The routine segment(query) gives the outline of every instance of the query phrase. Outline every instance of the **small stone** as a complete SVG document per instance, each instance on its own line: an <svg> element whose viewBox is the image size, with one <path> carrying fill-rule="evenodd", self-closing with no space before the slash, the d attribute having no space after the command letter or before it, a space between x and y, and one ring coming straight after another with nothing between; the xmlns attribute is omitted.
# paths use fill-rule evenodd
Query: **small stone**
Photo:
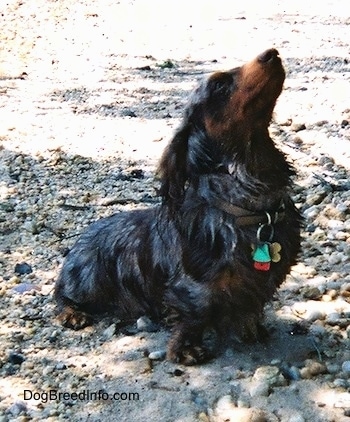
<svg viewBox="0 0 350 422"><path fill-rule="evenodd" d="M67 369L67 366L62 362L58 362L55 367L56 370L63 370Z"/></svg>
<svg viewBox="0 0 350 422"><path fill-rule="evenodd" d="M350 375L350 361L344 361L342 365L342 370L345 374Z"/></svg>
<svg viewBox="0 0 350 422"><path fill-rule="evenodd" d="M340 365L336 363L332 363L328 362L330 363L326 363L327 370L329 374L337 374L340 370Z"/></svg>
<svg viewBox="0 0 350 422"><path fill-rule="evenodd" d="M162 350L158 350L158 351L151 352L148 356L149 359L154 360L164 360L166 355L166 351Z"/></svg>
<svg viewBox="0 0 350 422"><path fill-rule="evenodd" d="M154 332L158 330L158 329L157 325L152 322L148 317L144 316L138 319L136 323L137 329L139 331L150 332Z"/></svg>
<svg viewBox="0 0 350 422"><path fill-rule="evenodd" d="M19 401L11 405L9 409L8 408L8 413L15 417L19 416L21 413L26 411L27 410L27 406L26 403Z"/></svg>
<svg viewBox="0 0 350 422"><path fill-rule="evenodd" d="M198 421L201 422L210 422L210 419L208 415L204 412L200 412L198 415Z"/></svg>
<svg viewBox="0 0 350 422"><path fill-rule="evenodd" d="M324 326L324 321L316 320L312 325L309 330L311 334L317 337L321 337L327 334L327 331L325 327Z"/></svg>
<svg viewBox="0 0 350 422"><path fill-rule="evenodd" d="M16 352L10 352L8 359L8 363L9 362L12 364L18 365L22 364L25 360L25 358L23 354Z"/></svg>
<svg viewBox="0 0 350 422"><path fill-rule="evenodd" d="M54 372L55 368L55 366L49 365L45 367L44 367L42 371L43 376L46 376Z"/></svg>
<svg viewBox="0 0 350 422"><path fill-rule="evenodd" d="M331 297L331 299L335 299L336 298L338 294L337 290L333 289L330 289L327 293L327 295Z"/></svg>
<svg viewBox="0 0 350 422"><path fill-rule="evenodd" d="M34 220L30 220L32 221L28 221L23 224L23 228L30 233L34 235L39 234L40 230L40 225Z"/></svg>
<svg viewBox="0 0 350 422"><path fill-rule="evenodd" d="M320 291L317 287L307 287L301 290L303 297L307 299L316 300L320 299L322 295Z"/></svg>
<svg viewBox="0 0 350 422"><path fill-rule="evenodd" d="M33 272L32 267L28 264L25 262L18 264L15 265L15 270L14 268L15 273L20 275L29 274Z"/></svg>
<svg viewBox="0 0 350 422"><path fill-rule="evenodd" d="M304 417L300 414L299 413L295 413L289 417L288 422L305 422L305 421Z"/></svg>
<svg viewBox="0 0 350 422"><path fill-rule="evenodd" d="M220 412L232 409L236 408L235 407L231 395L225 395L219 399L217 403L216 408L217 412L219 410Z"/></svg>
<svg viewBox="0 0 350 422"><path fill-rule="evenodd" d="M345 283L347 284L342 285L340 290L340 294L344 297L350 297L350 283Z"/></svg>
<svg viewBox="0 0 350 422"><path fill-rule="evenodd" d="M254 374L252 380L249 390L250 395L253 397L262 396L266 397L269 395L271 388L278 386L286 385L286 380L283 376L278 368L274 366L264 366L257 369Z"/></svg>
<svg viewBox="0 0 350 422"><path fill-rule="evenodd" d="M300 375L302 379L311 379L312 377L311 373L309 369L310 368L305 367L300 369Z"/></svg>
<svg viewBox="0 0 350 422"><path fill-rule="evenodd" d="M343 254L335 252L336 253L330 254L332 255L328 257L328 263L333 266L334 265L338 264L342 261L343 255Z"/></svg>
<svg viewBox="0 0 350 422"><path fill-rule="evenodd" d="M335 312L331 313L326 317L326 323L333 326L338 324L341 318L341 315L339 313Z"/></svg>
<svg viewBox="0 0 350 422"><path fill-rule="evenodd" d="M15 292L21 294L32 291L40 291L40 287L31 283L20 283L12 289Z"/></svg>
<svg viewBox="0 0 350 422"><path fill-rule="evenodd" d="M249 393L252 398L255 398L260 396L263 397L268 397L270 392L270 387L268 383L260 381L253 381L250 386L249 389Z"/></svg>
<svg viewBox="0 0 350 422"><path fill-rule="evenodd" d="M306 129L306 127L304 123L292 123L290 127L291 131L298 132Z"/></svg>
<svg viewBox="0 0 350 422"><path fill-rule="evenodd" d="M224 396L219 399L215 411L215 413L219 420L237 422L276 422L278 421L277 417L272 414L266 412L261 409L255 408L241 408L235 407L230 396Z"/></svg>
<svg viewBox="0 0 350 422"><path fill-rule="evenodd" d="M116 331L116 325L117 324L113 323L103 331L102 336L103 340L109 340L115 335Z"/></svg>
<svg viewBox="0 0 350 422"><path fill-rule="evenodd" d="M335 378L333 382L333 386L337 388L347 388L347 381L345 379L339 378Z"/></svg>
<svg viewBox="0 0 350 422"><path fill-rule="evenodd" d="M288 380L296 381L301 379L300 369L294 366L289 367L286 365L284 365L281 369L282 375Z"/></svg>
<svg viewBox="0 0 350 422"><path fill-rule="evenodd" d="M319 362L313 361L312 361L308 363L307 366L312 376L316 376L322 374L327 373L327 368L325 364Z"/></svg>
<svg viewBox="0 0 350 422"><path fill-rule="evenodd" d="M15 205L10 202L1 202L0 205L0 210L3 210L1 211L12 213L15 209Z"/></svg>

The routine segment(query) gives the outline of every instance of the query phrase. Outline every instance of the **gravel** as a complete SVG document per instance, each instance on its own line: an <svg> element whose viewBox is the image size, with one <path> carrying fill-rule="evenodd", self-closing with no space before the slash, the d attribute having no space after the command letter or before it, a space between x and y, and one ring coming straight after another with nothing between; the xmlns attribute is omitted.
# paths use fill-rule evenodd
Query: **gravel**
<svg viewBox="0 0 350 422"><path fill-rule="evenodd" d="M200 9L183 2L169 3L150 0L146 3L78 0L44 1L10 0L0 6L2 21L0 67L0 320L0 421L83 421L114 420L210 421L347 422L350 415L350 112L348 97L350 78L349 51L350 27L343 0L333 0L316 7L300 0L287 5L283 1L258 3L248 1L243 5L205 1ZM168 331L153 324L146 316L136 321L118 321L108 317L77 333L62 328L55 319L52 289L65 254L80 233L93 220L119 211L152 206L157 203L155 169L157 161L178 123L189 92L203 73L238 65L272 45L279 50L287 68L287 78L271 127L271 134L298 170L293 197L306 218L301 257L265 313L270 336L269 343L249 346L237 342L224 346L217 358L203 366L190 368L172 364L164 360Z"/></svg>

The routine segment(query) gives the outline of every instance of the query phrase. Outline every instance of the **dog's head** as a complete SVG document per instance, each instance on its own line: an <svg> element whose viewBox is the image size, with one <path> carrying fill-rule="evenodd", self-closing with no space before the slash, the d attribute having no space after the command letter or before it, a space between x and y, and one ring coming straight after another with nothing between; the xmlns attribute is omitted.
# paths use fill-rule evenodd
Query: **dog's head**
<svg viewBox="0 0 350 422"><path fill-rule="evenodd" d="M245 155L249 145L256 139L262 140L269 138L268 128L276 101L282 90L285 74L277 49L269 49L245 65L223 72L216 72L204 79L194 91L186 108L182 124L164 152L160 165L159 172L162 184L160 192L165 200L180 203L183 195L186 183L197 174L211 173L218 169L223 160L232 158L238 155Z"/></svg>

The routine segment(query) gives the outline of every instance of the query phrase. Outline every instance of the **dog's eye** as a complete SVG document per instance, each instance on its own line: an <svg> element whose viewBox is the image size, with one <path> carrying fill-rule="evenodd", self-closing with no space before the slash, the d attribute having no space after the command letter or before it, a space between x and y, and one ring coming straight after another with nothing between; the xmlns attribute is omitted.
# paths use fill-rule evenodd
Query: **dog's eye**
<svg viewBox="0 0 350 422"><path fill-rule="evenodd" d="M212 96L221 96L230 93L232 89L233 85L233 77L231 74L222 72L223 73L218 73L214 74L210 80L208 86L209 90L209 94Z"/></svg>

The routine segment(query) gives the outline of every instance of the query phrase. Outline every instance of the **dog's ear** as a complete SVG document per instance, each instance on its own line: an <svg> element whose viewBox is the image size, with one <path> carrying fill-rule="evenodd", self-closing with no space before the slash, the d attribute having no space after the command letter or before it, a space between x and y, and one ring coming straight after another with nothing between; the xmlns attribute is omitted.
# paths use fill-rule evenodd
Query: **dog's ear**
<svg viewBox="0 0 350 422"><path fill-rule="evenodd" d="M164 203L167 203L174 212L181 204L183 199L186 183L188 179L187 157L188 151L188 142L191 131L191 124L187 121L178 129L173 138L164 151L159 165L158 172L161 182L161 186L158 193L162 196Z"/></svg>

